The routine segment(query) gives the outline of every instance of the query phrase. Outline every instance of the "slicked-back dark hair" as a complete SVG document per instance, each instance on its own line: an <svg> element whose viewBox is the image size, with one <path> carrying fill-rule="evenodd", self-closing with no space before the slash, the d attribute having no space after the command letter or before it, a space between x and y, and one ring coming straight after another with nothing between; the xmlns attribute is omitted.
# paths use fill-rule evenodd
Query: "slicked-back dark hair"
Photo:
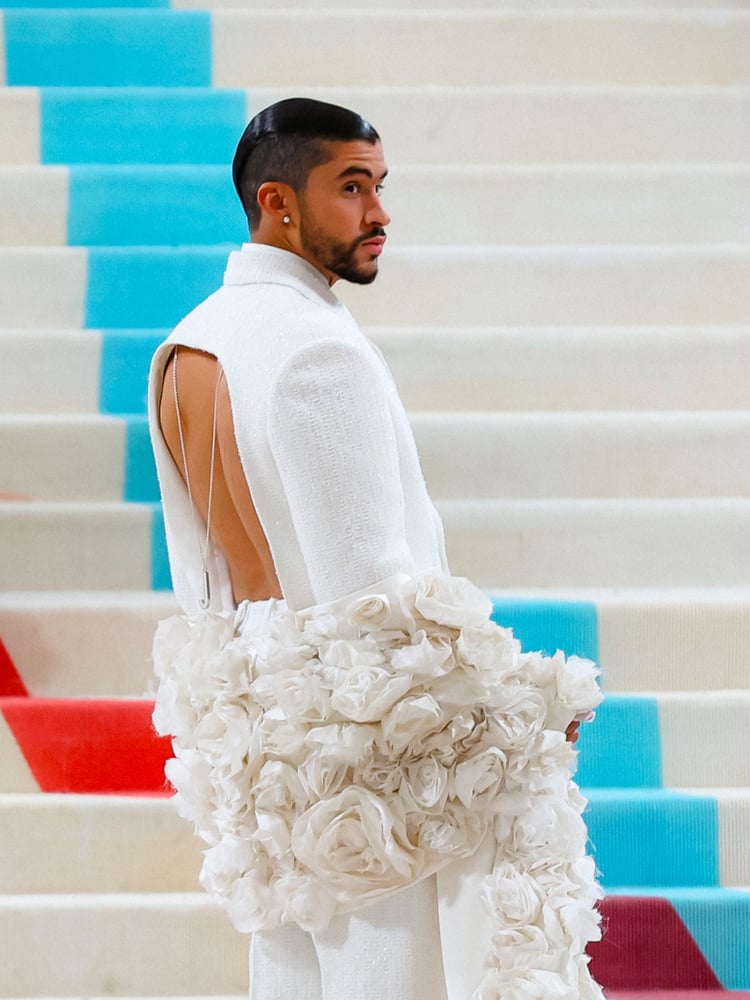
<svg viewBox="0 0 750 1000"><path fill-rule="evenodd" d="M357 113L333 104L305 98L291 98L275 103L255 115L246 128L238 143L232 166L234 184L247 216L251 230L260 223L260 208L257 202L258 189L266 181L275 181L289 184L296 192L304 189L310 170L332 157L327 142L348 142L361 140L373 144L380 140L375 129Z"/></svg>

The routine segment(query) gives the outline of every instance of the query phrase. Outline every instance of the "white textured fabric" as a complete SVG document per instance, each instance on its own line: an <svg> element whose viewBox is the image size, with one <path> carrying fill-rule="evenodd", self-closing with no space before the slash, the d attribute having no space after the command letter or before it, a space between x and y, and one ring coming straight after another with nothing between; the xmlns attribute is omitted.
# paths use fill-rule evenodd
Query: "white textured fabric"
<svg viewBox="0 0 750 1000"><path fill-rule="evenodd" d="M465 1000L471 991L464 976L460 991L447 996L444 983L435 877L402 891L395 897L370 906L360 912L335 918L324 931L307 934L292 924L273 932L253 935L250 958L251 983L250 1000L405 1000Z"/></svg>
<svg viewBox="0 0 750 1000"><path fill-rule="evenodd" d="M174 345L184 345L216 355L226 376L240 457L262 527L266 535L284 597L290 607L301 608L334 599L397 573L411 573L445 564L442 524L427 494L409 422L387 366L318 271L300 257L273 247L249 244L230 255L223 286L186 317L156 353L151 368L149 399L150 427L163 501L172 579L178 601L187 614L197 612L203 573L186 490L159 431L158 408L165 368ZM213 611L230 611L233 606L230 578L222 554L213 546L209 554Z"/></svg>

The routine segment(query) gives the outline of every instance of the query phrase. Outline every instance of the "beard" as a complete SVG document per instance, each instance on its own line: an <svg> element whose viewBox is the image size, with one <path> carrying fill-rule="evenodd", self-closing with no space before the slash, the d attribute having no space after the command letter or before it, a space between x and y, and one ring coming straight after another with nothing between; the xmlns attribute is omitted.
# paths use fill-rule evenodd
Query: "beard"
<svg viewBox="0 0 750 1000"><path fill-rule="evenodd" d="M321 265L338 277L353 283L365 285L373 282L377 276L378 270L377 257L363 264L356 261L356 251L363 242L386 234L382 228L377 228L348 244L337 240L317 226L306 223L303 217L300 221L300 238L305 251Z"/></svg>

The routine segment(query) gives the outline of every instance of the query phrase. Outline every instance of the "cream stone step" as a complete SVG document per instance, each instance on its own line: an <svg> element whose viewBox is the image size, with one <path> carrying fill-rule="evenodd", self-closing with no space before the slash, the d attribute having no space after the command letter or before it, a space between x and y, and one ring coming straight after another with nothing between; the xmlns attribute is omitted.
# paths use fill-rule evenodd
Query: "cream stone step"
<svg viewBox="0 0 750 1000"><path fill-rule="evenodd" d="M750 885L750 853L748 849L747 836L748 824L750 820L750 788L741 788L701 787L696 785L681 790L704 798L708 796L716 799L718 807L718 850L719 884L728 887L746 887Z"/></svg>
<svg viewBox="0 0 750 1000"><path fill-rule="evenodd" d="M570 588L563 585L538 590L510 583L507 588L491 588L494 595L520 601L587 602L596 616L600 660L603 670L603 686L608 692L671 691L696 691L750 688L750 673L746 669L750 654L750 590L745 585L734 588ZM37 697L140 696L154 692L151 646L157 622L178 611L171 592L46 592L0 593L0 637L29 692Z"/></svg>
<svg viewBox="0 0 750 1000"><path fill-rule="evenodd" d="M63 166L23 166L0 166L0 245L65 245L67 241L69 178L68 168Z"/></svg>
<svg viewBox="0 0 750 1000"><path fill-rule="evenodd" d="M733 10L745 10L747 6L745 0L649 0L586 0L586 9L603 11L624 9L648 11L663 9L719 8ZM571 8L571 0L472 0L471 7L478 9L490 8L512 11L520 10L542 11ZM171 0L170 6L174 9L212 9L233 8L237 6L237 0ZM394 10L406 9L410 10L456 8L456 0L403 0L397 6L392 2L385 6ZM337 9L343 7L352 12L358 13L361 7L353 7L345 0L327 0L326 8ZM303 10L318 7L317 0L295 0L293 8ZM269 0L245 0L244 7L267 9Z"/></svg>
<svg viewBox="0 0 750 1000"><path fill-rule="evenodd" d="M738 244L700 247L597 247L592 246L540 247L472 246L395 248L385 253L379 279L369 287L344 285L339 292L361 324L368 326L410 323L425 325L575 325L744 324L750 307L750 250Z"/></svg>
<svg viewBox="0 0 750 1000"><path fill-rule="evenodd" d="M631 166L583 164L513 165L441 165L392 163L384 197L391 219L392 243L495 243L514 244L747 242L750 231L750 167L737 164ZM63 166L0 166L0 245L60 246L68 243L69 171ZM130 205L135 216L151 214L156 204L148 178L174 175L175 190L186 184L185 167L123 168L99 167L103 186L120 177L123 184L133 175L140 179L140 189ZM217 167L195 167L189 173L190 186L204 182L207 191L214 192L220 180ZM187 210L185 202L173 207L160 206L166 224ZM111 207L85 206L75 199L76 212L105 214ZM229 225L218 218L213 234L217 242L227 237ZM221 170L221 184L229 175Z"/></svg>
<svg viewBox="0 0 750 1000"><path fill-rule="evenodd" d="M117 501L123 498L125 471L127 426L123 420L99 415L40 415L36 416L0 416L0 492L43 501Z"/></svg>
<svg viewBox="0 0 750 1000"><path fill-rule="evenodd" d="M571 325L713 325L746 323L750 301L750 247L726 244L695 247L506 246L400 247L386 251L379 280L366 287L341 284L340 294L363 326L414 324L444 326L473 325L522 326ZM7 328L29 328L47 326L82 327L86 297L86 253L80 248L0 248L0 315ZM202 251L186 247L171 253L170 266L178 277L182 261L192 274ZM118 266L127 267L143 252L138 247L118 253ZM208 248L205 252L206 268L216 269L216 252ZM124 307L120 325L132 325L132 319ZM162 263L156 250L149 248L150 259ZM183 312L174 306L174 322ZM139 278L147 290L148 277Z"/></svg>
<svg viewBox="0 0 750 1000"><path fill-rule="evenodd" d="M437 503L446 523L449 556L454 572L471 577L480 587L501 587L736 586L744 584L750 571L750 540L745 529L750 510L750 500L733 498L708 499L444 500ZM0 505L0 590L145 589L151 585L151 507L132 504L53 504L8 502Z"/></svg>
<svg viewBox="0 0 750 1000"><path fill-rule="evenodd" d="M663 784L667 787L725 786L745 789L743 807L747 816L750 805L750 690L726 690L713 692L669 692L658 695ZM724 884L750 884L750 879L745 875L741 878L733 878ZM724 798L732 798L729 790Z"/></svg>
<svg viewBox="0 0 750 1000"><path fill-rule="evenodd" d="M750 467L745 458L750 452L750 413L554 412L533 413L414 413L411 419L428 487L433 498L583 498L750 496Z"/></svg>
<svg viewBox="0 0 750 1000"><path fill-rule="evenodd" d="M505 588L490 588L495 597L525 600L588 602L595 606L602 684L604 691L631 694L647 691L666 692L703 692L729 689L750 690L750 679L747 664L750 653L750 589L744 584L733 588L721 587L655 586L599 588L595 587L572 588L563 584L554 588L531 588L511 583Z"/></svg>
<svg viewBox="0 0 750 1000"><path fill-rule="evenodd" d="M412 414L412 423L430 494L437 498L750 496L750 468L744 459L750 450L750 413L572 412L546 411L537 413L453 413L429 412ZM64 415L56 416L0 416L0 492L41 501L115 501L123 498L126 460L126 422L114 417Z"/></svg>
<svg viewBox="0 0 750 1000"><path fill-rule="evenodd" d="M711 792L718 799L719 813L720 845L720 877L722 885L750 886L750 852L747 847L747 832L750 827L750 787L743 790L717 788Z"/></svg>
<svg viewBox="0 0 750 1000"><path fill-rule="evenodd" d="M0 355L4 359L0 371L0 414L36 414L93 413L98 410L102 339L100 331L65 329L0 329Z"/></svg>
<svg viewBox="0 0 750 1000"><path fill-rule="evenodd" d="M406 405L413 410L473 411L598 410L743 410L748 406L746 372L750 366L750 326L704 326L644 327L370 327L365 330L386 355ZM98 409L102 335L100 330L0 330L0 413L21 414L93 413Z"/></svg>
<svg viewBox="0 0 750 1000"><path fill-rule="evenodd" d="M171 894L146 894L0 895L0 938L3 942L4 959L0 966L0 997L182 996L246 993L248 939L234 930L227 918L204 894L183 893Z"/></svg>
<svg viewBox="0 0 750 1000"><path fill-rule="evenodd" d="M448 163L453 164L605 163L614 164L741 163L749 158L750 134L746 128L750 90L747 86L515 86L493 87L296 87L296 93L350 106L369 118L382 136L388 161L394 164ZM0 147L0 162L7 164L38 164L40 160L39 90L32 88L0 88L0 130L13 139ZM158 102L165 98L165 114L172 113L175 99L199 114L201 97L210 91L189 87L176 98L168 89L154 91L141 125L144 143L159 125ZM252 87L246 94L246 118L290 93L284 87ZM184 151L166 147L162 155L177 163L202 159L198 147L192 154L188 143ZM138 92L128 95L135 115L138 110Z"/></svg>
<svg viewBox="0 0 750 1000"><path fill-rule="evenodd" d="M199 892L198 874L203 846L193 834L191 825L179 816L171 798L160 798L75 794L0 794L0 882L4 894L145 893Z"/></svg>
<svg viewBox="0 0 750 1000"><path fill-rule="evenodd" d="M81 248L12 247L0 249L0 324L5 327L49 327L78 328L84 326L87 280L87 253Z"/></svg>
<svg viewBox="0 0 750 1000"><path fill-rule="evenodd" d="M565 11L533 11L452 9L423 11L360 9L355 19L349 11L247 10L217 10L212 17L213 83L220 87L281 86L335 86L342 80L356 80L358 86L482 85L515 84L561 85L578 84L734 84L750 82L747 50L750 43L750 19L744 11L725 12L722 18L704 11L593 11L579 8ZM377 59L363 61L358 50L363 35ZM278 59L279 51L298 52L298 58Z"/></svg>
<svg viewBox="0 0 750 1000"><path fill-rule="evenodd" d="M1 87L0 92L0 121L5 139L0 147L0 162L11 164L35 164L40 162L41 150L41 96L38 88L26 87ZM4 58L5 49L4 44L1 49ZM2 78L5 76L4 67L0 67L3 71Z"/></svg>
<svg viewBox="0 0 750 1000"><path fill-rule="evenodd" d="M118 503L89 503L1 502L0 507L0 590L148 589L152 581L152 508L146 505Z"/></svg>
<svg viewBox="0 0 750 1000"><path fill-rule="evenodd" d="M504 327L371 327L366 331L385 353L405 403L412 410L495 410L499 411L570 410L730 410L747 408L747 381L744 373L750 368L750 327L738 326Z"/></svg>
<svg viewBox="0 0 750 1000"><path fill-rule="evenodd" d="M604 686L608 691L693 690L750 687L750 675L745 668L750 654L750 592L746 589L666 589L660 588L571 590L564 587L537 591L511 586L508 590L493 592L518 599L587 602L595 606ZM151 645L157 622L178 611L171 592L118 592L49 592L0 593L0 637L30 693L39 697L140 696L153 691Z"/></svg>
<svg viewBox="0 0 750 1000"><path fill-rule="evenodd" d="M750 539L746 530L750 501L742 499L680 500L589 500L446 500L437 504L446 525L448 556L453 571L486 588L683 586L728 587L745 585L750 571Z"/></svg>
<svg viewBox="0 0 750 1000"><path fill-rule="evenodd" d="M387 161L394 163L456 163L467 164L508 163L741 163L748 160L750 132L746 127L750 90L746 87L635 87L559 87L440 87L418 88L390 87L297 87L298 94L349 106L369 119L382 137ZM290 95L286 89L258 87L247 92L247 120L267 105Z"/></svg>
<svg viewBox="0 0 750 1000"><path fill-rule="evenodd" d="M552 164L498 165L392 165L383 198L393 220L390 229L394 243L572 244L577 242L596 244L695 243L747 242L750 232L750 168L740 164L638 165Z"/></svg>
<svg viewBox="0 0 750 1000"><path fill-rule="evenodd" d="M0 638L29 692L36 697L120 697L148 695L154 688L151 648L157 623L177 612L177 605L172 592L138 590L134 591L52 591L0 592Z"/></svg>

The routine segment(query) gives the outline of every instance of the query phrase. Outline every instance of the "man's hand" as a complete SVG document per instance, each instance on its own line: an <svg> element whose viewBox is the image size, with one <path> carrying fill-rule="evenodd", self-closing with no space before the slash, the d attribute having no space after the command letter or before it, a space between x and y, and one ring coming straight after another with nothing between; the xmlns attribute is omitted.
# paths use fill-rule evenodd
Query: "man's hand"
<svg viewBox="0 0 750 1000"><path fill-rule="evenodd" d="M569 725L565 731L566 739L573 744L575 744L579 737L579 731L580 723L578 720L574 719Z"/></svg>

